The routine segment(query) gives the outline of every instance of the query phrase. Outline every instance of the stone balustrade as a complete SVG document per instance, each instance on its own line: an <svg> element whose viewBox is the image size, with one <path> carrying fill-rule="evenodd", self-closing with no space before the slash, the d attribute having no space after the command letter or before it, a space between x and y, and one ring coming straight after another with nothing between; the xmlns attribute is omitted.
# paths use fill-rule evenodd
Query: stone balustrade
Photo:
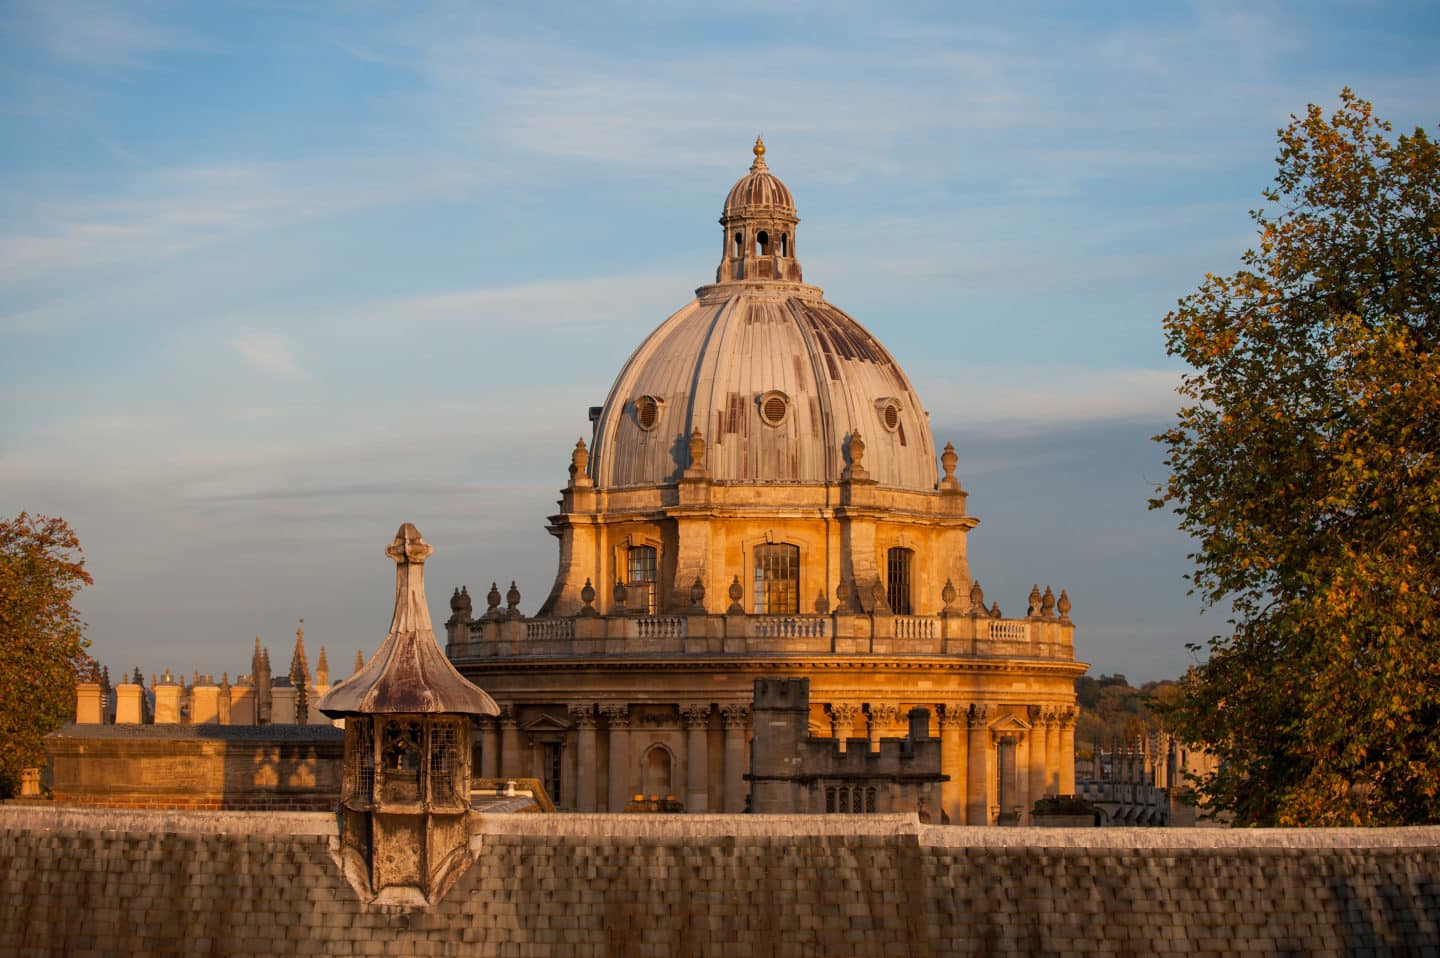
<svg viewBox="0 0 1440 958"><path fill-rule="evenodd" d="M454 661L499 658L539 658L614 655L738 655L751 654L920 655L1073 660L1073 622L1054 618L1007 619L963 614L906 617L877 612L778 616L738 614L648 615L627 614L525 619L504 617L470 620L452 619L448 626L447 654Z"/></svg>

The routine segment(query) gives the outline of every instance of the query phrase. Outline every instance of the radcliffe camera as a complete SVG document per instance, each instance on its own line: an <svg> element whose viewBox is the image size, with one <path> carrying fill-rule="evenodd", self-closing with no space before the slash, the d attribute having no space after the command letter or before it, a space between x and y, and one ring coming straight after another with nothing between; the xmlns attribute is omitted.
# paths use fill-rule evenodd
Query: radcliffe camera
<svg viewBox="0 0 1440 958"><path fill-rule="evenodd" d="M1413 10L1379 8L1358 24L1317 11L692 10L573 7L554 18L489 6L291 9L18 3L6 18L0 387L11 397L0 471L0 955L1285 955L1440 955L1440 635L1440 468L1432 423L1440 421L1440 153L1425 105L1436 30Z"/></svg>

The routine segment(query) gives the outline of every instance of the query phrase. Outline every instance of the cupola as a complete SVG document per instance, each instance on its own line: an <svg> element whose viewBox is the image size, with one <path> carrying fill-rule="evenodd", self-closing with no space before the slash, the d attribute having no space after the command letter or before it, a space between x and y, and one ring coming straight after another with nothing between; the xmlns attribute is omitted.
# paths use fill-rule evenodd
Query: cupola
<svg viewBox="0 0 1440 958"><path fill-rule="evenodd" d="M729 192L720 222L724 235L724 248L716 279L717 283L740 281L784 281L798 283L802 281L801 268L795 256L795 230L799 221L791 193L782 181L769 171L765 158L766 148L761 137L757 137L753 150L755 158L747 174L739 179Z"/></svg>

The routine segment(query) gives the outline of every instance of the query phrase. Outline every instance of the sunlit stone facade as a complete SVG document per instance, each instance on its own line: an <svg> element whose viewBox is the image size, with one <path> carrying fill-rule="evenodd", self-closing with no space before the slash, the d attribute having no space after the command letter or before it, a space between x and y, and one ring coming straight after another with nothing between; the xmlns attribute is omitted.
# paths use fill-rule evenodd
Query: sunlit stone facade
<svg viewBox="0 0 1440 958"><path fill-rule="evenodd" d="M945 782L940 820L956 824L1023 823L1035 798L1073 792L1074 679L1085 670L1074 658L1068 595L1034 589L1024 617L1004 619L971 576L966 537L974 526L949 443L938 457L925 410L904 372L877 339L803 280L795 242L799 220L789 189L768 170L759 140L753 165L729 192L721 219L723 250L716 278L642 342L620 372L603 407L592 410L593 436L572 450L569 479L548 529L559 540L559 568L552 591L534 618L521 614L518 593L491 588L485 610L476 616L468 591L453 597L447 652L465 676L492 694L502 710L498 720L482 722L477 757L480 775L540 777L562 809L588 811L660 806L703 812L746 810L751 688L755 677L809 678L812 734L834 735L840 748L877 748L881 737L903 736L909 709L922 706L938 717Z"/></svg>

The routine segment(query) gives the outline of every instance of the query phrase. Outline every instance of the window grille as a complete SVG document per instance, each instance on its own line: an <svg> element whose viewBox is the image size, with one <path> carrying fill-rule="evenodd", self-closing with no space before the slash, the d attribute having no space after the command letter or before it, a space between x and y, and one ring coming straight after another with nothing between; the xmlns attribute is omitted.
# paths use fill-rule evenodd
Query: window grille
<svg viewBox="0 0 1440 958"><path fill-rule="evenodd" d="M850 789L845 787L839 788L839 804L838 811L842 814L848 814L850 811Z"/></svg>
<svg viewBox="0 0 1440 958"><path fill-rule="evenodd" d="M350 752L352 759L350 789L352 798L365 801L373 801L375 770L373 727L370 719L354 715L347 723L347 733L350 737Z"/></svg>
<svg viewBox="0 0 1440 958"><path fill-rule="evenodd" d="M911 599L911 562L914 550L903 548L890 548L887 554L887 601L893 613L899 615L914 615Z"/></svg>
<svg viewBox="0 0 1440 958"><path fill-rule="evenodd" d="M754 588L754 613L762 615L799 615L799 546L783 544L766 544L755 547Z"/></svg>
<svg viewBox="0 0 1440 958"><path fill-rule="evenodd" d="M657 612L656 601L656 582L658 559L656 547L648 546L630 547L628 552L627 571L629 584L645 583L647 591L647 614L653 615Z"/></svg>
<svg viewBox="0 0 1440 958"><path fill-rule="evenodd" d="M873 785L865 790L865 811L868 813L874 813L876 809L877 790Z"/></svg>
<svg viewBox="0 0 1440 958"><path fill-rule="evenodd" d="M837 806L836 788L830 787L825 790L826 804L825 813L835 813Z"/></svg>
<svg viewBox="0 0 1440 958"><path fill-rule="evenodd" d="M430 785L432 802L454 799L458 794L456 778L459 767L458 737L455 725L449 722L436 722L430 728Z"/></svg>
<svg viewBox="0 0 1440 958"><path fill-rule="evenodd" d="M388 800L418 800L420 786L422 729L420 723L413 721L387 720L383 727L381 757Z"/></svg>

